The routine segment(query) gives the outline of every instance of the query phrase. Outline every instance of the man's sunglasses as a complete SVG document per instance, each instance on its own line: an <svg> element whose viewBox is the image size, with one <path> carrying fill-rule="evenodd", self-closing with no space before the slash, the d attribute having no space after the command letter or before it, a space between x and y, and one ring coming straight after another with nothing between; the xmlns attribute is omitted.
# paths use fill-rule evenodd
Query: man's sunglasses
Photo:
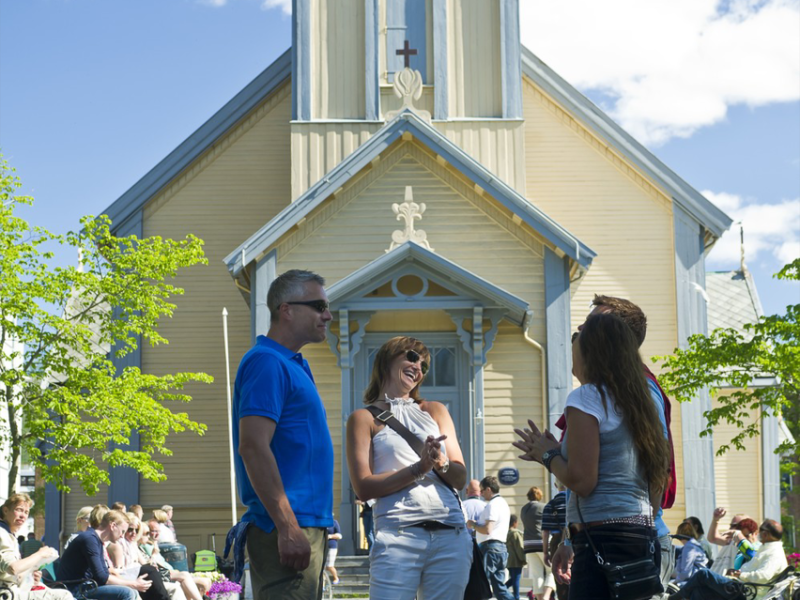
<svg viewBox="0 0 800 600"><path fill-rule="evenodd" d="M408 350L405 355L407 360L412 363L420 362L420 366L423 376L426 375L429 369L428 363L424 361L421 361L421 357L419 353L413 350Z"/></svg>
<svg viewBox="0 0 800 600"><path fill-rule="evenodd" d="M312 300L308 301L296 301L286 302L286 304L291 305L298 305L307 306L311 308L321 314L329 309L329 302L322 300Z"/></svg>

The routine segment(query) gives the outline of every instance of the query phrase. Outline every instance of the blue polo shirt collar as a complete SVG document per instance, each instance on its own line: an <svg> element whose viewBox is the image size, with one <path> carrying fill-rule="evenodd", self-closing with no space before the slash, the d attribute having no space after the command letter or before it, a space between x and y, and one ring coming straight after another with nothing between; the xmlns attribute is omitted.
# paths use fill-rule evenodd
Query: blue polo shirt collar
<svg viewBox="0 0 800 600"><path fill-rule="evenodd" d="M257 343L268 348L272 349L288 359L291 359L302 365L304 364L304 359L301 353L295 353L281 344L264 335L259 335L257 338Z"/></svg>

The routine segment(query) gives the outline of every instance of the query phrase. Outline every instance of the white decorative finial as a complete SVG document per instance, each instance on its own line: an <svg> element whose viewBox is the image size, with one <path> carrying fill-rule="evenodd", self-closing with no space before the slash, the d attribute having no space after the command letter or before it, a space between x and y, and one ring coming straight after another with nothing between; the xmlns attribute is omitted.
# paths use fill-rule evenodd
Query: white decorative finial
<svg viewBox="0 0 800 600"><path fill-rule="evenodd" d="M405 220L405 226L404 230L395 230L392 234L392 243L386 252L389 252L408 241L412 241L432 251L433 249L428 242L426 233L422 230L415 230L413 222L417 219L421 220L422 216L426 209L426 205L423 203L418 204L413 201L413 195L412 186L405 186L405 201L401 204L393 203L392 208L397 220Z"/></svg>
<svg viewBox="0 0 800 600"><path fill-rule="evenodd" d="M413 102L420 99L423 91L423 84L421 72L406 67L402 71L395 73L393 85L395 95L402 100L402 105L398 110L386 112L386 120L389 121L406 110L411 111L427 122L431 122L431 112L414 107Z"/></svg>

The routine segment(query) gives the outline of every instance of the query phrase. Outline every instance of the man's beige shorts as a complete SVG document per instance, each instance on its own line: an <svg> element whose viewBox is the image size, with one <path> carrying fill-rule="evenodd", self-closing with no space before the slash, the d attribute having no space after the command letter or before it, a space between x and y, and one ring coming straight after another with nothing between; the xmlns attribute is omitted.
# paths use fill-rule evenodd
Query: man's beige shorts
<svg viewBox="0 0 800 600"><path fill-rule="evenodd" d="M322 598L322 574L327 551L327 530L323 528L302 528L311 546L311 554L309 567L303 571L297 571L281 565L278 549L278 532L276 528L270 533L266 533L255 525L248 528L246 545L249 558L254 600L313 600Z"/></svg>

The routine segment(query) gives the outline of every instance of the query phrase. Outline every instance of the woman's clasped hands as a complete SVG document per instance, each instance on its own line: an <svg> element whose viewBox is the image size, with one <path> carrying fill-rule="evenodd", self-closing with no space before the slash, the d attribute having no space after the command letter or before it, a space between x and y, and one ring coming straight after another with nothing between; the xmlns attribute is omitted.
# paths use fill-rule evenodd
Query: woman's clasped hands
<svg viewBox="0 0 800 600"><path fill-rule="evenodd" d="M535 423L529 419L528 426L524 429L514 429L515 433L521 438L512 444L523 452L518 458L528 461L542 462L542 455L547 451L560 446L560 444L553 434L547 428L542 433Z"/></svg>

